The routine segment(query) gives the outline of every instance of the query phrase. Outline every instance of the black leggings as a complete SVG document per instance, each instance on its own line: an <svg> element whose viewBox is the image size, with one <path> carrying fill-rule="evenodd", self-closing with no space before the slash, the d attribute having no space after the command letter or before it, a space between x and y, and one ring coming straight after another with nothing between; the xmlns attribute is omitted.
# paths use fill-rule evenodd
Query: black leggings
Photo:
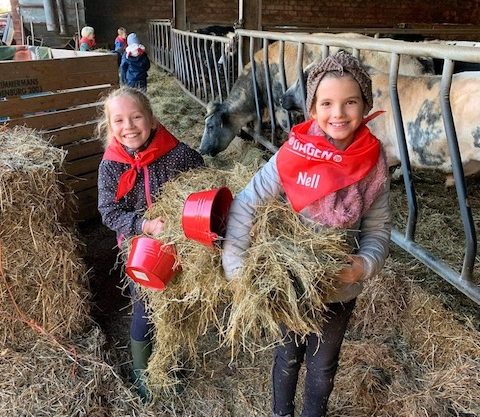
<svg viewBox="0 0 480 417"><path fill-rule="evenodd" d="M295 405L294 401L299 370L305 359L306 365L304 403L301 417L325 417L328 399L333 388L335 374L337 369L340 350L348 322L352 314L357 299L344 303L335 303L329 304L328 321L322 326L322 337L320 341L318 335L313 333L308 335L304 343L295 338L295 334L289 331L282 325L280 326L285 344L275 347L272 372L273 394L273 413L280 416L289 415L293 416Z"/></svg>

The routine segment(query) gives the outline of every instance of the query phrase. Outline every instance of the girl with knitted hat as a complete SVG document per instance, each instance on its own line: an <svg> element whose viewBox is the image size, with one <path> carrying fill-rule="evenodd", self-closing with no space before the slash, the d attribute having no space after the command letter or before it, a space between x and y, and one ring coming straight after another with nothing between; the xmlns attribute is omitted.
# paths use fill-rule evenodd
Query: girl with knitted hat
<svg viewBox="0 0 480 417"><path fill-rule="evenodd" d="M122 83L127 86L140 89L145 93L147 90L147 83L148 71L150 68L150 61L144 45L140 43L140 41L136 33L130 33L127 38L127 46L121 60L120 67L120 74Z"/></svg>
<svg viewBox="0 0 480 417"><path fill-rule="evenodd" d="M236 196L230 210L222 257L226 279L233 280L241 275L244 257L250 243L250 232L257 207L274 198L285 198L298 214L320 226L347 230L352 242L357 242L347 266L338 273L336 291L327 297L327 319L317 333L311 333L302 341L283 324L279 323L284 342L275 348L272 374L273 416L294 416L296 386L301 365L305 361L306 367L304 401L301 417L322 417L326 415L328 399L332 390L341 347L347 325L364 282L381 271L387 256L390 237L389 181L386 160L380 141L371 133L365 124L379 113L367 116L373 105L371 78L357 59L343 50L317 64L310 73L307 82L307 108L310 118L292 128L288 140L260 171L256 174L244 190Z"/></svg>

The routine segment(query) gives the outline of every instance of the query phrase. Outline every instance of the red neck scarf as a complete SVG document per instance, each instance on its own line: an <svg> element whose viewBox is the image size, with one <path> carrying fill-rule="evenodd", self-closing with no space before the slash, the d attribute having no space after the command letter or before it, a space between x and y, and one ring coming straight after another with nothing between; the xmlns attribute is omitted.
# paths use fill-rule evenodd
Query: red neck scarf
<svg viewBox="0 0 480 417"><path fill-rule="evenodd" d="M122 46L126 47L127 44L126 39L122 38L124 37L118 36L117 36L115 40L115 42L118 42L122 44Z"/></svg>
<svg viewBox="0 0 480 417"><path fill-rule="evenodd" d="M122 144L114 137L108 146L105 151L102 159L118 162L130 165L130 168L121 175L119 181L116 196L117 201L124 197L126 194L132 190L136 182L137 174L142 168L146 167L170 151L178 144L178 140L169 132L160 123L151 142L144 150L134 153L134 156L130 155Z"/></svg>
<svg viewBox="0 0 480 417"><path fill-rule="evenodd" d="M94 48L96 44L95 39L89 39L86 37L82 37L80 40L79 44L82 45L80 44L86 43L90 49Z"/></svg>
<svg viewBox="0 0 480 417"><path fill-rule="evenodd" d="M380 142L363 123L357 130L353 142L343 151L338 149L323 136L312 135L308 133L315 120L309 120L293 127L289 135L289 139L279 149L277 157L277 167L281 181L288 199L294 210L298 212L315 201L327 195L357 182L364 178L376 164L380 153ZM364 123L378 114L375 114L368 118Z"/></svg>

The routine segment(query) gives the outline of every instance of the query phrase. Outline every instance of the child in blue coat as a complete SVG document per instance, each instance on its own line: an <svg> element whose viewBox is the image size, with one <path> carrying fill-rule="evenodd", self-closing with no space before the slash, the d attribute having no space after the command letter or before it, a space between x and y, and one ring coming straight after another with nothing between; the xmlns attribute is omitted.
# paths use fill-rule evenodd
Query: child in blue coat
<svg viewBox="0 0 480 417"><path fill-rule="evenodd" d="M119 27L117 31L117 37L115 38L114 45L114 52L117 54L118 58L118 64L120 67L122 57L126 49L127 45L127 32L125 28L123 27Z"/></svg>
<svg viewBox="0 0 480 417"><path fill-rule="evenodd" d="M141 44L136 34L132 33L127 36L127 46L120 65L121 77L122 83L134 88L138 88L145 92L147 88L147 73L150 67L150 61L145 50L145 46Z"/></svg>

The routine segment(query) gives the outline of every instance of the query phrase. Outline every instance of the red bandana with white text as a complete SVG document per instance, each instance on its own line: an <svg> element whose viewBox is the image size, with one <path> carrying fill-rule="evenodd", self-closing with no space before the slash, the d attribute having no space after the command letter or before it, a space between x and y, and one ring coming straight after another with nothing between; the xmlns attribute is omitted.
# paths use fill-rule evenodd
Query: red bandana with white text
<svg viewBox="0 0 480 417"><path fill-rule="evenodd" d="M121 175L119 181L116 196L117 201L126 195L134 187L138 172L144 167L149 165L174 148L178 144L178 140L163 126L159 125L152 141L145 150L136 153L135 157L129 154L123 145L114 138L106 149L103 156L103 160L109 160L129 164L130 168Z"/></svg>
<svg viewBox="0 0 480 417"><path fill-rule="evenodd" d="M324 136L316 136L308 134L311 124L317 122L312 119L295 126L291 129L288 140L279 149L277 157L277 167L281 181L288 199L294 210L298 212L315 201L331 193L355 183L365 177L377 162L380 152L380 142L363 123L357 130L354 140L345 150L339 150Z"/></svg>

